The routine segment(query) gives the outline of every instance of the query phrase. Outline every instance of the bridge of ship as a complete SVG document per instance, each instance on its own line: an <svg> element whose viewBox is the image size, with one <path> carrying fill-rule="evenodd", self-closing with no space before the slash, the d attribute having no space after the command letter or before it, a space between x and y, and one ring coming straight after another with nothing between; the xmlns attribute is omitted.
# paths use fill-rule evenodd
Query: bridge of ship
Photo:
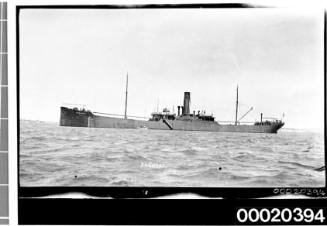
<svg viewBox="0 0 327 226"><path fill-rule="evenodd" d="M171 120L178 120L191 121L195 120L208 121L214 121L214 119L213 115L207 115L204 110L203 112L198 111L197 114L194 110L193 113L190 113L190 92L184 92L184 105L182 106L178 106L178 111L177 116L175 113L171 113L169 109L165 108L164 108L162 112L153 112L151 115L150 121Z"/></svg>

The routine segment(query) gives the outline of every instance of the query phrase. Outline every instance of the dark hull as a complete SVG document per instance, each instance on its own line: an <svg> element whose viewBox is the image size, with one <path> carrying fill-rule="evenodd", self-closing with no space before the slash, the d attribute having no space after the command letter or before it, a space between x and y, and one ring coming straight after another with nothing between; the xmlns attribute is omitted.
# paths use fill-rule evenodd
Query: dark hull
<svg viewBox="0 0 327 226"><path fill-rule="evenodd" d="M129 119L125 119L112 117L108 117L95 115L90 112L75 110L63 107L61 109L60 126L84 127L99 128L125 128L132 129L143 128L161 130L172 130L195 131L227 132L257 133L276 133L284 125L279 123L273 123L270 125L221 125L214 121L207 121L195 120L191 121L179 120L172 120L148 121Z"/></svg>

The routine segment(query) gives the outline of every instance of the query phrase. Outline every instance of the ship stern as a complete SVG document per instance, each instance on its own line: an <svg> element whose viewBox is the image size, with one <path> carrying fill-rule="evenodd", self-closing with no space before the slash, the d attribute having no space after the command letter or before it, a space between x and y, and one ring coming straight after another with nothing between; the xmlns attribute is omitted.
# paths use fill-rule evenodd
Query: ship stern
<svg viewBox="0 0 327 226"><path fill-rule="evenodd" d="M76 108L73 108L73 109L65 107L61 107L60 110L60 120L59 125L62 126L81 127L89 127L89 122L93 115L91 112L83 110L80 110Z"/></svg>

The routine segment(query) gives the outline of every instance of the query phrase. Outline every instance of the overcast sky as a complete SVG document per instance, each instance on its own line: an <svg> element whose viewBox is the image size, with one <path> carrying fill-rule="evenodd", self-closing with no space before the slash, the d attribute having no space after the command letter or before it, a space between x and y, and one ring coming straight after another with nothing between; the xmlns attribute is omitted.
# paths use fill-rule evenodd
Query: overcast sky
<svg viewBox="0 0 327 226"><path fill-rule="evenodd" d="M159 108L168 107L177 109L177 105L182 105L184 91L191 91L191 110L203 110L215 116L217 120L234 120L235 110L236 86L239 85L240 117L253 105L254 109L243 121L259 120L261 111L267 117L281 118L284 112L285 128L323 128L324 75L323 68L323 11L299 12L287 9L49 9L22 9L20 15L20 114L22 119L29 119L59 122L60 106L64 103L84 104L93 111L120 114L124 113L125 84L127 71L129 75L128 115L149 116L156 107L159 98Z"/></svg>

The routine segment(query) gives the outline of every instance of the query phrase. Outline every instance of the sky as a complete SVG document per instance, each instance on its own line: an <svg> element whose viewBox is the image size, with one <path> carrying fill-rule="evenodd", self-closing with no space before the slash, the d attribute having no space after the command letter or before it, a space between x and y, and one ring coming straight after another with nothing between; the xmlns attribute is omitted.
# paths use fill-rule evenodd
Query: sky
<svg viewBox="0 0 327 226"><path fill-rule="evenodd" d="M22 9L19 16L20 46L20 118L25 119L59 122L60 108L65 103L82 104L92 111L116 114L124 114L126 73L129 75L128 104L127 115L148 116L158 108L168 107L177 111L177 106L183 104L183 93L187 91L191 92L191 110L205 110L209 114L213 114L218 121L232 121L235 117L236 86L239 86L239 117L251 107L255 108L242 121L252 121L259 120L261 111L265 117L283 118L286 128L323 128L324 119L323 22L324 15L322 10L301 11L283 8L261 8L257 9Z"/></svg>

